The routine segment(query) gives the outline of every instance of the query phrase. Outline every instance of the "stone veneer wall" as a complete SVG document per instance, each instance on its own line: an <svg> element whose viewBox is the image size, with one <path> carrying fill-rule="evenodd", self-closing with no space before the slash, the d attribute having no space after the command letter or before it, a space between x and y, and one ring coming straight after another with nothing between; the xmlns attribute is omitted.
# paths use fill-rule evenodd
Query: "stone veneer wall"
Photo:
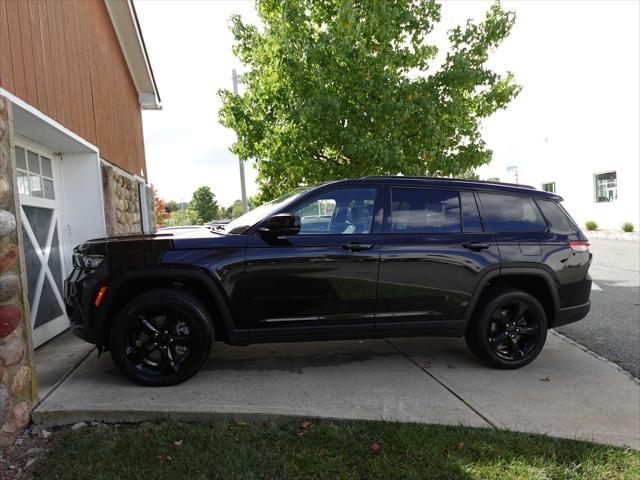
<svg viewBox="0 0 640 480"><path fill-rule="evenodd" d="M138 183L134 180L119 173L117 169L102 161L102 175L104 198L106 227L108 236L123 235L133 235L142 233L142 224Z"/></svg>
<svg viewBox="0 0 640 480"><path fill-rule="evenodd" d="M7 99L0 95L0 456L11 451L17 436L28 423L32 404L36 397L36 390L34 370L34 359L26 293L26 279L24 271L24 254L22 248L22 234L21 229L15 172L15 160L12 153L13 140L11 106Z"/></svg>

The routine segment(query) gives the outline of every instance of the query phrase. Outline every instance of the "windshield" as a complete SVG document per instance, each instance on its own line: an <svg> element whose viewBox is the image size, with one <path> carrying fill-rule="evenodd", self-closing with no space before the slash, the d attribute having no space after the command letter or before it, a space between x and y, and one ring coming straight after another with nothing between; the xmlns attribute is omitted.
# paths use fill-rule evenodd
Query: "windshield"
<svg viewBox="0 0 640 480"><path fill-rule="evenodd" d="M224 225L224 229L225 233L234 234L242 234L261 220L270 216L287 203L293 200L315 186L308 186L295 189L277 198L254 209Z"/></svg>

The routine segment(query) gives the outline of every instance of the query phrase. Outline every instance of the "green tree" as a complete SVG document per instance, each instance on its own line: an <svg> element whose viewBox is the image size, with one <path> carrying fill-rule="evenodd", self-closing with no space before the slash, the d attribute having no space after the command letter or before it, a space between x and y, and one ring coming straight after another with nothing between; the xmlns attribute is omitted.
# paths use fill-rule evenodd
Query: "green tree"
<svg viewBox="0 0 640 480"><path fill-rule="evenodd" d="M198 218L197 214L192 210L188 208L183 209L179 209L175 211L170 213L164 221L162 225L165 226L183 226L192 225L196 224L201 223Z"/></svg>
<svg viewBox="0 0 640 480"><path fill-rule="evenodd" d="M195 222L200 224L210 222L216 218L218 211L218 205L215 199L215 196L208 186L202 186L194 191L192 199L189 205L189 209L192 210L195 216Z"/></svg>
<svg viewBox="0 0 640 480"><path fill-rule="evenodd" d="M236 218L240 216L244 213L243 210L242 200L237 200L232 204L229 217L232 218Z"/></svg>
<svg viewBox="0 0 640 480"><path fill-rule="evenodd" d="M177 203L175 200L171 200L166 203L165 210L169 213L177 211L179 208Z"/></svg>
<svg viewBox="0 0 640 480"><path fill-rule="evenodd" d="M482 119L507 106L520 90L511 73L500 75L485 66L490 54L510 32L516 17L496 3L489 8L483 21L476 23L470 22L449 32L450 49L441 65L433 64L439 48L429 42L429 34L440 20L440 5L433 0L408 1L404 0L259 0L256 7L264 28L243 23L238 15L231 18L231 29L236 41L233 50L247 70L243 75L244 92L237 97L227 90L220 91L222 106L219 114L221 123L235 131L237 139L230 150L244 160L254 159L257 167L261 202L299 185L331 179L377 174L434 175L459 175L490 161L492 152L485 147L479 128Z"/></svg>
<svg viewBox="0 0 640 480"><path fill-rule="evenodd" d="M457 177L458 178L469 180L473 180L475 181L480 180L480 176L473 170L468 170L468 171L460 173Z"/></svg>

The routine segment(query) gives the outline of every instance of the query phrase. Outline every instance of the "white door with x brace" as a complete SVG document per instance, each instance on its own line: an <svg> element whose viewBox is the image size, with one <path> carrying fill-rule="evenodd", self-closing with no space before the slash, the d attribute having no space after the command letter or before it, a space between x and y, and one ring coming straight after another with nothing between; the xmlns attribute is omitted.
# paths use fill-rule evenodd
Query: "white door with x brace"
<svg viewBox="0 0 640 480"><path fill-rule="evenodd" d="M59 157L52 152L27 142L17 140L15 148L17 179L21 209L28 290L34 346L39 346L63 331L69 326L63 299L63 289L65 273L60 228L60 200L62 196L59 181Z"/></svg>

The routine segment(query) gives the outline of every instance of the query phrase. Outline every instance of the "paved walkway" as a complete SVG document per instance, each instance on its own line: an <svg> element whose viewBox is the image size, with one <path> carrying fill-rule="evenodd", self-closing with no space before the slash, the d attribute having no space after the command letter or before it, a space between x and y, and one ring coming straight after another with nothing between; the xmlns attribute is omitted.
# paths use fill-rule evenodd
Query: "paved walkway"
<svg viewBox="0 0 640 480"><path fill-rule="evenodd" d="M466 425L545 433L559 437L580 438L640 448L640 384L625 373L552 332L541 355L532 365L516 371L498 371L478 364L461 339L406 339L258 345L247 347L231 347L216 343L212 358L198 375L181 386L162 388L146 388L130 383L117 371L108 354L98 358L95 351L39 405L33 413L34 422L55 425L94 420L117 422L136 421L168 417L186 420L206 420L222 416L241 416L251 419L268 418L276 421L296 417L344 419L379 419L399 421Z"/></svg>

